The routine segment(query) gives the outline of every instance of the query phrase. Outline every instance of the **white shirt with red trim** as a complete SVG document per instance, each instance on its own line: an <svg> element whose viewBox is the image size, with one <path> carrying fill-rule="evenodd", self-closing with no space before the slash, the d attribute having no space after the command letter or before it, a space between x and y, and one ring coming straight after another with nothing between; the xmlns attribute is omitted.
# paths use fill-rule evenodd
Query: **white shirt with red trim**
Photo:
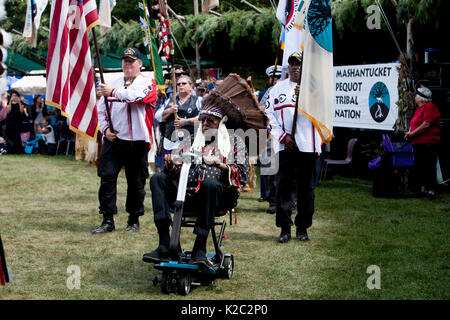
<svg viewBox="0 0 450 320"><path fill-rule="evenodd" d="M266 113L270 121L269 128L272 138L272 147L275 153L285 149L284 142L288 134L291 134L293 126L293 120L294 116L296 99L295 88L297 83L286 79L279 82L272 88L266 101L265 108ZM295 135L295 141L298 148L301 152L312 152L321 153L321 148L322 140L318 132L314 127L311 121L298 111Z"/></svg>
<svg viewBox="0 0 450 320"><path fill-rule="evenodd" d="M118 132L117 137L122 140L133 141L145 141L151 144L152 138L152 130L154 119L154 107L157 97L156 81L152 78L146 77L140 74L134 80L130 86L125 88L125 78L119 78L108 84L114 88L111 97L108 97L111 119L114 130ZM103 97L97 101L98 113L100 128L103 135L109 126Z"/></svg>

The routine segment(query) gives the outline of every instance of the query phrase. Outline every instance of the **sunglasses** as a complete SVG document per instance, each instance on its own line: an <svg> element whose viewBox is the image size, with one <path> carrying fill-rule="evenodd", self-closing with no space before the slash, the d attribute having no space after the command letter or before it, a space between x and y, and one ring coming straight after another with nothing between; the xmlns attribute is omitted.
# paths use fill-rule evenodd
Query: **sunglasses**
<svg viewBox="0 0 450 320"><path fill-rule="evenodd" d="M189 83L185 82L181 82L176 84L179 86L186 85Z"/></svg>

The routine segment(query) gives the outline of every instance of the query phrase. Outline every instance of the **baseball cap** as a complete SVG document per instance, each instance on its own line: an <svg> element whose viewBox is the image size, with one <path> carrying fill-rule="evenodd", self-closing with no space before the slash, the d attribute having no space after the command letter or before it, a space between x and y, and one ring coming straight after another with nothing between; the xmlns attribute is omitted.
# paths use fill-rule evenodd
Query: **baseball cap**
<svg viewBox="0 0 450 320"><path fill-rule="evenodd" d="M130 58L136 60L136 59L140 59L140 52L137 48L133 47L128 47L128 48L124 50L123 56L122 59L126 58Z"/></svg>
<svg viewBox="0 0 450 320"><path fill-rule="evenodd" d="M292 63L294 61L302 62L303 58L303 56L301 52L294 52L289 56L288 61L288 63Z"/></svg>

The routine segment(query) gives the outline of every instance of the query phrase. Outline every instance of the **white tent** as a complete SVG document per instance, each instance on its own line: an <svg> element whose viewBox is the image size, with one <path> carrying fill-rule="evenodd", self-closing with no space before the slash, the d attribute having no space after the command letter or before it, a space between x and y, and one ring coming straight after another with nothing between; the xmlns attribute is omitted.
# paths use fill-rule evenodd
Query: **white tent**
<svg viewBox="0 0 450 320"><path fill-rule="evenodd" d="M46 92L46 78L43 76L25 76L11 85L11 89L15 89L20 93L24 95L35 95L39 94L44 96ZM122 72L114 72L112 73L104 73L104 78L106 83L109 83L114 80L124 75ZM153 71L147 72L142 72L143 75L147 77L153 77Z"/></svg>

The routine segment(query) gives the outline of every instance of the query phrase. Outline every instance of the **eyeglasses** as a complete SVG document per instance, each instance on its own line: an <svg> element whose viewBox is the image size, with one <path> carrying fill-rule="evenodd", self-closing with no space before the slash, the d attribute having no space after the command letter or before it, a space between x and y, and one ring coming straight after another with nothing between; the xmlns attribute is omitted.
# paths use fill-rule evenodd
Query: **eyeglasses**
<svg viewBox="0 0 450 320"><path fill-rule="evenodd" d="M206 116L201 116L203 117L199 117L199 121L202 123L206 121L209 124L213 124L217 122L217 120L215 118Z"/></svg>
<svg viewBox="0 0 450 320"><path fill-rule="evenodd" d="M181 86L184 85L182 86L189 84L186 82L181 82L176 84L178 85L176 86Z"/></svg>

